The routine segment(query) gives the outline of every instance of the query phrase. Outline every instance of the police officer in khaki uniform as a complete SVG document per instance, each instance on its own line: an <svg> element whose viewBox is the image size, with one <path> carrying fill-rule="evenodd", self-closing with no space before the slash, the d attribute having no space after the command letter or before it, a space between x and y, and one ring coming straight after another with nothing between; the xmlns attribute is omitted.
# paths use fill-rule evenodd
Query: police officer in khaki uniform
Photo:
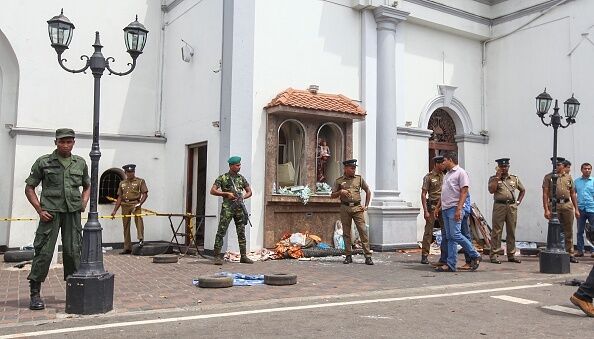
<svg viewBox="0 0 594 339"><path fill-rule="evenodd" d="M433 170L424 176L421 195L421 200L424 212L424 217L426 222L424 232L422 243L422 253L421 264L429 264L428 257L433 236L433 231L436 220L442 230L443 228L443 220L440 211L437 217L433 213L438 205L440 199L444 173L443 172L445 168L443 164L444 159L443 156L437 156L433 158L434 164Z"/></svg>
<svg viewBox="0 0 594 339"><path fill-rule="evenodd" d="M574 217L579 218L579 210L577 206L577 198L572 177L566 171L566 167L564 164L565 159L561 157L557 157L556 174L558 175L556 189L556 197L558 218L562 226L563 232L565 236L565 250L570 254L570 262L575 263L579 262L574 256L573 243L573 225ZM544 215L546 219L552 218L552 174L550 173L544 177L542 186L543 192L543 201Z"/></svg>
<svg viewBox="0 0 594 339"><path fill-rule="evenodd" d="M367 209L371 198L371 192L366 182L360 175L356 175L357 159L343 161L344 169L344 175L336 179L331 196L333 198L340 197L341 202L340 213L341 220L343 227L343 234L345 245L345 251L346 257L343 263L346 264L352 263L352 251L351 228L352 221L354 220L361 239L362 244L365 257L365 264L369 265L373 265L364 215L364 213ZM360 191L365 191L366 199L364 205L361 205L361 198Z"/></svg>
<svg viewBox="0 0 594 339"><path fill-rule="evenodd" d="M30 284L30 302L29 309L34 310L40 310L46 308L40 294L41 284L47 277L58 234L61 228L64 275L64 281L70 275L76 272L79 266L82 246L82 235L81 214L84 210L90 196L90 179L87 165L84 159L71 153L75 142L75 134L73 130L68 128L56 129L55 138L56 151L38 158L33 165L29 176L26 180L25 194L28 200L38 213L40 221L35 234L34 245L34 254L31 271L27 278ZM41 199L40 201L34 189L41 183L42 185Z"/></svg>
<svg viewBox="0 0 594 339"><path fill-rule="evenodd" d="M517 220L517 208L523 199L525 194L525 189L518 177L514 175L509 174L509 158L496 159L498 166L496 174L490 177L488 183L488 187L489 193L493 194L494 198L492 217L491 248L490 255L491 263L500 264L497 253L501 246L501 239L504 222L506 227L506 242L508 262L521 263L521 260L515 257L515 232ZM520 192L516 198L516 190Z"/></svg>
<svg viewBox="0 0 594 339"><path fill-rule="evenodd" d="M135 164L129 164L122 167L125 171L126 179L121 181L118 188L118 197L113 211L110 215L114 216L121 205L123 215L136 215L134 218L137 231L137 237L139 241L139 246L143 247L144 231L143 217L139 215L142 211L142 205L148 197L148 189L144 179L135 176ZM132 250L130 231L130 217L126 216L122 218L123 222L124 242L124 250L119 254L130 254Z"/></svg>

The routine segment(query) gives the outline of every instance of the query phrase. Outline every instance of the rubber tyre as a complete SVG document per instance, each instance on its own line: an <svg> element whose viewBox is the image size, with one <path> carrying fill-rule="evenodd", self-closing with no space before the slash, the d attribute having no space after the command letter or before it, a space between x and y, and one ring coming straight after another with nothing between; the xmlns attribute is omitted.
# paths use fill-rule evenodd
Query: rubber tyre
<svg viewBox="0 0 594 339"><path fill-rule="evenodd" d="M19 262L32 260L34 255L34 251L32 250L12 250L4 253L4 262Z"/></svg>
<svg viewBox="0 0 594 339"><path fill-rule="evenodd" d="M333 248L323 249L309 248L311 249L302 249L302 251L304 255L304 257L320 257L335 256L339 256L344 254L344 250L342 249Z"/></svg>
<svg viewBox="0 0 594 339"><path fill-rule="evenodd" d="M179 259L178 255L172 254L160 254L153 257L153 263L177 263Z"/></svg>
<svg viewBox="0 0 594 339"><path fill-rule="evenodd" d="M537 255L540 253L541 249L537 248L524 248L520 249L520 254L523 255Z"/></svg>
<svg viewBox="0 0 594 339"><path fill-rule="evenodd" d="M173 252L171 244L164 242L158 242L154 243L145 243L142 248L138 244L134 244L132 248L132 254L140 256L153 256L163 254L169 254Z"/></svg>
<svg viewBox="0 0 594 339"><path fill-rule="evenodd" d="M205 288L227 288L233 286L233 278L228 276L208 276L204 277L198 277L198 287Z"/></svg>
<svg viewBox="0 0 594 339"><path fill-rule="evenodd" d="M293 285L297 283L297 276L292 274L279 273L275 273L277 274L264 275L264 283L268 285L280 286L289 285Z"/></svg>

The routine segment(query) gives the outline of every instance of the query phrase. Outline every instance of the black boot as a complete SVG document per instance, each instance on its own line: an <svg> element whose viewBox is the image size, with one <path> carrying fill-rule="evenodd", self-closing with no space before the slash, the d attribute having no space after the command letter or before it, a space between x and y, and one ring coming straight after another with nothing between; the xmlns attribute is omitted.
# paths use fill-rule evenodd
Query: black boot
<svg viewBox="0 0 594 339"><path fill-rule="evenodd" d="M429 264L428 257L427 255L422 255L421 264Z"/></svg>
<svg viewBox="0 0 594 339"><path fill-rule="evenodd" d="M344 259L343 264L348 264L352 263L352 255L346 255L345 260Z"/></svg>
<svg viewBox="0 0 594 339"><path fill-rule="evenodd" d="M251 259L247 257L246 252L247 254L246 246L244 245L240 245L240 263L252 264L254 263Z"/></svg>
<svg viewBox="0 0 594 339"><path fill-rule="evenodd" d="M32 280L30 280L30 302L29 309L34 310L43 310L45 307L44 303L40 296L41 282L37 282Z"/></svg>
<svg viewBox="0 0 594 339"><path fill-rule="evenodd" d="M368 265L374 265L374 264L371 257L366 257L365 260L365 264Z"/></svg>
<svg viewBox="0 0 594 339"><path fill-rule="evenodd" d="M220 249L214 249L214 265L223 265L223 260L220 256Z"/></svg>

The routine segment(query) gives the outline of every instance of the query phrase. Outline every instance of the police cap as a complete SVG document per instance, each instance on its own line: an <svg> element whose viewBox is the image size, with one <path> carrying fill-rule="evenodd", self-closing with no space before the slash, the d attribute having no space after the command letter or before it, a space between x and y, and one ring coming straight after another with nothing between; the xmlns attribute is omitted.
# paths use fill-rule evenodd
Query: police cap
<svg viewBox="0 0 594 339"><path fill-rule="evenodd" d="M344 166L350 166L357 167L357 159L348 159L350 160L346 160L342 162Z"/></svg>
<svg viewBox="0 0 594 339"><path fill-rule="evenodd" d="M121 167L125 170L123 171L130 172L134 172L135 170L136 165L134 164L128 164Z"/></svg>
<svg viewBox="0 0 594 339"><path fill-rule="evenodd" d="M436 163L442 163L444 161L444 157L440 155L441 156L437 156L433 157L433 161Z"/></svg>
<svg viewBox="0 0 594 339"><path fill-rule="evenodd" d="M494 160L497 162L498 166L509 166L510 162L510 159L508 158L501 158Z"/></svg>

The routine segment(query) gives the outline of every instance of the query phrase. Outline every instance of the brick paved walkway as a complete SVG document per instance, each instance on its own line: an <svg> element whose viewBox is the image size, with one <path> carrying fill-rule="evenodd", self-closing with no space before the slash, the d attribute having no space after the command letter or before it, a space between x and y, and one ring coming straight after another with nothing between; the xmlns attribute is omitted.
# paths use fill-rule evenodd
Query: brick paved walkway
<svg viewBox="0 0 594 339"><path fill-rule="evenodd" d="M105 266L108 271L115 273L114 309L110 314L116 314L140 311L168 309L184 309L199 306L223 304L241 301L253 301L299 297L332 296L362 292L499 280L543 277L538 271L538 259L534 257L522 257L524 264L505 263L501 265L483 263L477 272L436 273L427 265L418 264L420 254L392 253L374 253L375 266L363 265L363 256L356 256L354 265L342 265L342 257L317 258L313 261L283 260L260 262L250 265L226 262L223 266L214 266L209 260L193 257L182 257L177 264L154 264L151 257L117 255L117 251L110 251L104 255ZM61 267L53 268L42 288L42 294L47 308L42 311L32 311L28 309L29 300L27 275L29 266L19 270L12 267L11 263L3 263L0 272L0 325L69 317L64 313L65 303L65 283L62 279L63 272ZM291 273L298 275L298 284L293 286L246 286L221 289L202 289L192 285L192 279L219 271L236 272L251 274ZM594 259L586 258L576 265L572 263L572 273L587 274ZM434 256L429 260L438 260Z"/></svg>

